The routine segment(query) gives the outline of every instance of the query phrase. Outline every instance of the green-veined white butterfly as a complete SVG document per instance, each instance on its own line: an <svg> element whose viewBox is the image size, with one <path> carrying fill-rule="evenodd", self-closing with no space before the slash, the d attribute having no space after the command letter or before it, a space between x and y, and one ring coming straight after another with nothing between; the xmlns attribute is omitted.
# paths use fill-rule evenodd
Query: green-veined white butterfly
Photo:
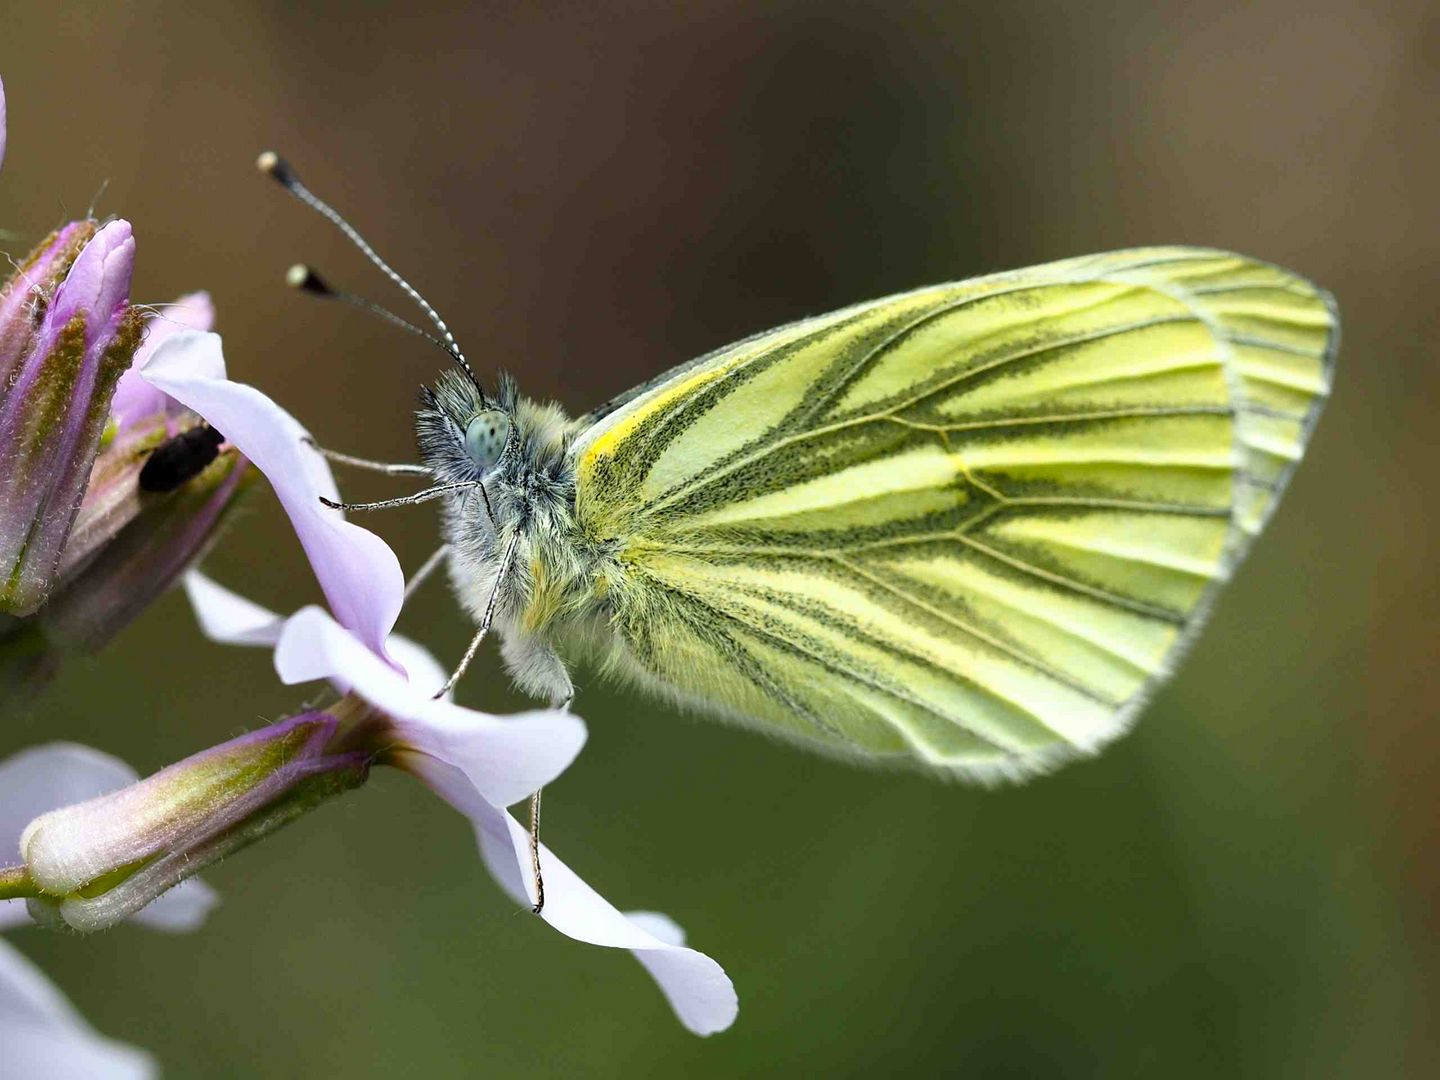
<svg viewBox="0 0 1440 1080"><path fill-rule="evenodd" d="M417 421L422 468L446 499L444 526L452 583L481 628L498 626L505 660L520 687L558 703L571 700L570 661L585 657L668 698L854 759L910 763L977 780L1027 776L1104 745L1126 729L1154 687L1172 671L1221 585L1265 523L1303 450L1330 385L1339 325L1331 297L1293 273L1243 256L1188 246L1118 251L897 294L759 334L683 365L577 419L520 396L508 378L488 396L435 316L457 366L428 391ZM277 160L269 169L302 198L329 212Z"/></svg>

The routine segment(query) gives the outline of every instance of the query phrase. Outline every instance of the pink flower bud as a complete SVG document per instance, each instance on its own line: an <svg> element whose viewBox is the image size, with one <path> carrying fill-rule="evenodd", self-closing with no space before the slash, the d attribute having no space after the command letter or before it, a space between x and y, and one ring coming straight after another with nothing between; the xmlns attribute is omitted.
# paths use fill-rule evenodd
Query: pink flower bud
<svg viewBox="0 0 1440 1080"><path fill-rule="evenodd" d="M128 222L116 220L95 231L93 223L84 222L61 229L37 249L0 293L0 609L20 616L35 611L50 592L109 417L111 399L120 376L128 368L142 337L141 315L127 303L136 247Z"/></svg>
<svg viewBox="0 0 1440 1080"><path fill-rule="evenodd" d="M194 755L118 791L43 814L26 827L20 841L27 879L40 894L27 893L32 915L40 922L60 923L83 932L101 929L121 921L203 867L270 832L331 797L363 783L368 773L369 756L334 744L338 724L330 714L308 712Z"/></svg>

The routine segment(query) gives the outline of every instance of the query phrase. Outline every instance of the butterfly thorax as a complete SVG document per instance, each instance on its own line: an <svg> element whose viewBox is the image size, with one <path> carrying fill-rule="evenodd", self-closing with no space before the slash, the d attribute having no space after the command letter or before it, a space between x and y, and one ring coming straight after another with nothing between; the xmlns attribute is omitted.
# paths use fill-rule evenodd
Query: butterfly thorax
<svg viewBox="0 0 1440 1080"><path fill-rule="evenodd" d="M508 642L522 640L546 644L562 625L595 610L595 581L602 579L607 552L581 535L575 516L575 471L570 445L575 425L558 406L521 397L510 379L502 378L497 399L482 398L479 390L459 374L446 373L433 388L425 389L416 422L420 458L439 483L473 485L445 498L441 531L448 546L449 576L458 598L478 624L495 594L494 624ZM554 697L556 678L520 679L531 691ZM513 541L515 547L507 567L504 558Z"/></svg>

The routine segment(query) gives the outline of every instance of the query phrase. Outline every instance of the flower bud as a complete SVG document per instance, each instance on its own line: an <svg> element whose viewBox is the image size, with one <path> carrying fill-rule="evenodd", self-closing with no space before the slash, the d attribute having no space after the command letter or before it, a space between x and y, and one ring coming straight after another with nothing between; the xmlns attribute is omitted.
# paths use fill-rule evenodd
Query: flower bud
<svg viewBox="0 0 1440 1080"><path fill-rule="evenodd" d="M338 746L336 720L328 714L310 711L193 756L121 790L40 816L25 829L20 844L27 880L39 895L30 894L29 907L38 922L89 932L114 925L205 866L258 839L329 798L361 784L368 774L368 755Z"/></svg>
<svg viewBox="0 0 1440 1080"><path fill-rule="evenodd" d="M39 324L43 318L47 298L53 297L86 244L94 237L98 227L93 220L69 223L53 233L26 257L0 291L0 391L8 388L19 363L32 346Z"/></svg>
<svg viewBox="0 0 1440 1080"><path fill-rule="evenodd" d="M119 219L99 228L87 220L61 228L32 253L0 292L0 502L0 611L23 615L35 612L50 592L109 417L111 400L121 374L128 368L141 339L141 315L128 304L135 245L129 224Z"/></svg>

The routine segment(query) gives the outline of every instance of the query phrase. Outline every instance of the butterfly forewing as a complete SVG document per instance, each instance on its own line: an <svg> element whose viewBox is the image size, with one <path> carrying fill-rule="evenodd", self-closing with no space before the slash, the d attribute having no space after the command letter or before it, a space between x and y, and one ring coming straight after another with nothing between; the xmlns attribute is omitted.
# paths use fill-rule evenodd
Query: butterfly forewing
<svg viewBox="0 0 1440 1080"><path fill-rule="evenodd" d="M617 569L605 586L621 661L645 682L739 719L857 756L905 758L980 777L1025 774L1104 743L1122 731L1153 682L1167 671L1220 581L1261 526L1300 454L1328 385L1336 322L1328 296L1280 269L1216 251L1175 248L1131 250L902 294L761 334L672 373L601 419L577 441L577 518L587 537L616 551Z"/></svg>

